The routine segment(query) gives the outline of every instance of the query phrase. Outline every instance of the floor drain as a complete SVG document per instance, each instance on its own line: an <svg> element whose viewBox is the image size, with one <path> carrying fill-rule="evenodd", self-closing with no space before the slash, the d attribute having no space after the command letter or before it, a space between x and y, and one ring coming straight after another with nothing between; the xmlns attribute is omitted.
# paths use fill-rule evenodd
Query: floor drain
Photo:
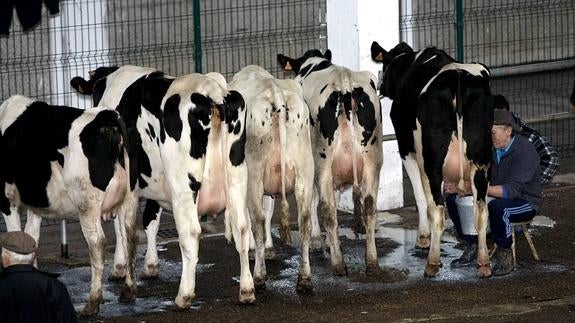
<svg viewBox="0 0 575 323"><path fill-rule="evenodd" d="M174 228L165 228L167 229L162 229L158 230L158 236L165 239L172 238L177 238L178 236L177 230Z"/></svg>

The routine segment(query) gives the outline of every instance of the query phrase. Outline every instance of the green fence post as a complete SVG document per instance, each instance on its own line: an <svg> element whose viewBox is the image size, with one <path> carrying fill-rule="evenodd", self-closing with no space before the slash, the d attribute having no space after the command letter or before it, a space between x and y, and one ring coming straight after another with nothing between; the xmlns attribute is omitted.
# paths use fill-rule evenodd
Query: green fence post
<svg viewBox="0 0 575 323"><path fill-rule="evenodd" d="M202 73L202 54L201 35L200 0L193 0L193 9L194 31L194 51L195 73Z"/></svg>
<svg viewBox="0 0 575 323"><path fill-rule="evenodd" d="M464 59L463 40L464 25L463 20L463 0L456 0L456 21L455 25L456 29L456 60L462 63Z"/></svg>

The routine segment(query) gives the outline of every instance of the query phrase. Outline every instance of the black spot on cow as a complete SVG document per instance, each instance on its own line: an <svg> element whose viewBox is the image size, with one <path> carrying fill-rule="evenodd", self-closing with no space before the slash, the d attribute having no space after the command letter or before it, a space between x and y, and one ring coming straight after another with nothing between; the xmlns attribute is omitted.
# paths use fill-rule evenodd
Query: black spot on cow
<svg viewBox="0 0 575 323"><path fill-rule="evenodd" d="M326 84L320 89L320 93L321 95L326 88L327 88L328 84Z"/></svg>
<svg viewBox="0 0 575 323"><path fill-rule="evenodd" d="M297 118L299 119L300 118L300 114L298 112L297 114Z"/></svg>
<svg viewBox="0 0 575 323"><path fill-rule="evenodd" d="M478 169L475 173L474 178L473 177L474 184L477 190L477 196L478 200L484 201L487 194L489 174L486 174L486 171L482 169Z"/></svg>
<svg viewBox="0 0 575 323"><path fill-rule="evenodd" d="M107 86L107 78L104 78L99 80L94 84L93 89L92 99L94 106L98 106L103 96L103 94Z"/></svg>
<svg viewBox="0 0 575 323"><path fill-rule="evenodd" d="M372 88L372 89L376 91L376 86L374 82L372 81L374 80L370 80L370 85Z"/></svg>
<svg viewBox="0 0 575 323"><path fill-rule="evenodd" d="M331 51L328 49L323 55L318 49L312 49L305 52L303 56L297 59L293 59L278 53L277 58L278 62L285 71L290 71L296 73L296 75L305 75L310 73L314 71L323 69L331 66ZM313 67L310 64L302 69L302 65L310 58L313 57L325 58L325 60L318 64ZM313 68L313 71L309 70Z"/></svg>
<svg viewBox="0 0 575 323"><path fill-rule="evenodd" d="M324 138L328 140L328 145L332 145L331 144L334 138L334 133L338 127L337 118L337 111L338 99L342 94L339 92L332 92L325 102L324 107L319 109L318 116L318 120L321 133Z"/></svg>
<svg viewBox="0 0 575 323"><path fill-rule="evenodd" d="M2 166L0 180L4 183L11 183L16 185L19 191L22 202L35 207L48 207L48 198L46 194L46 186L51 176L50 161L57 161L63 164L62 156L57 150L68 146L68 136L72 122L82 114L84 110L61 106L51 106L43 102L33 102L27 108L3 133L1 151ZM7 200L1 202L4 208ZM0 194L4 198L4 194Z"/></svg>
<svg viewBox="0 0 575 323"><path fill-rule="evenodd" d="M227 124L231 122L239 119L239 113L245 109L245 102L243 98L239 92L233 90L228 93L224 99L224 113L225 117L224 119ZM229 129L228 132L232 132Z"/></svg>
<svg viewBox="0 0 575 323"><path fill-rule="evenodd" d="M377 143L377 136L374 136L371 141L370 144L373 145Z"/></svg>
<svg viewBox="0 0 575 323"><path fill-rule="evenodd" d="M160 206L156 201L147 199L149 200L146 200L144 209L143 214L143 226L144 230L147 229L150 222L157 219L157 216L160 211Z"/></svg>
<svg viewBox="0 0 575 323"><path fill-rule="evenodd" d="M179 107L181 99L180 94L174 94L167 99L164 105L163 116L163 121L165 129L166 135L172 138L176 141L179 141L182 133L183 128L183 124L179 112Z"/></svg>
<svg viewBox="0 0 575 323"><path fill-rule="evenodd" d="M245 158L245 152L246 134L246 130L244 126L244 130L242 133L241 137L237 140L233 142L230 148L229 158L232 165L235 166L242 164Z"/></svg>
<svg viewBox="0 0 575 323"><path fill-rule="evenodd" d="M262 127L265 126L265 122L263 120L261 124L262 124Z"/></svg>
<svg viewBox="0 0 575 323"><path fill-rule="evenodd" d="M239 133L241 130L241 122L239 119L238 122L237 120L234 128L233 133L235 135L239 134Z"/></svg>
<svg viewBox="0 0 575 323"><path fill-rule="evenodd" d="M194 159L198 159L205 155L206 151L210 128L208 127L210 123L211 109L213 102L210 98L198 93L193 93L191 96L191 101L194 106L188 113L188 121L190 128L190 137L191 141L190 154Z"/></svg>
<svg viewBox="0 0 575 323"><path fill-rule="evenodd" d="M126 135L122 132L122 128L119 123L119 118L115 111L108 110L98 113L94 120L86 125L79 136L83 151L88 160L90 178L92 185L104 192L114 174L115 164L123 155L123 148L122 139Z"/></svg>
<svg viewBox="0 0 575 323"><path fill-rule="evenodd" d="M193 193L193 199L195 204L197 201L197 199L198 193L201 187L201 182L197 181L193 175L192 174L188 174L189 184L189 186Z"/></svg>
<svg viewBox="0 0 575 323"><path fill-rule="evenodd" d="M200 190L201 186L201 182L197 181L195 177L191 174L188 174L189 184L190 189L193 191L197 193Z"/></svg>
<svg viewBox="0 0 575 323"><path fill-rule="evenodd" d="M319 154L321 158L325 159L326 158L326 154L322 152L322 153Z"/></svg>
<svg viewBox="0 0 575 323"><path fill-rule="evenodd" d="M356 116L357 114L358 123L362 126L363 130L362 134L363 138L361 142L363 146L367 146L369 140L373 134L376 126L376 114L374 106L369 97L367 93L364 92L363 88L359 87L354 89L352 93L352 96L357 105Z"/></svg>
<svg viewBox="0 0 575 323"><path fill-rule="evenodd" d="M147 129L149 133L151 141L152 141L156 138L156 134L153 126L149 123L148 124L148 129Z"/></svg>
<svg viewBox="0 0 575 323"><path fill-rule="evenodd" d="M315 127L315 122L311 114L311 110L309 113L309 117L308 118L311 126L314 127Z"/></svg>
<svg viewBox="0 0 575 323"><path fill-rule="evenodd" d="M297 74L303 77L305 77L309 75L314 72L315 72L329 68L333 64L329 61L326 60L322 61L318 64L310 64L301 69L301 71Z"/></svg>
<svg viewBox="0 0 575 323"><path fill-rule="evenodd" d="M158 71L149 74L145 79L141 94L142 98L142 106L159 120L162 120L162 114L161 105L162 101L165 96L167 91L173 80L172 78L167 78L164 73ZM160 139L162 143L165 142L165 131L163 122L159 122L160 126Z"/></svg>

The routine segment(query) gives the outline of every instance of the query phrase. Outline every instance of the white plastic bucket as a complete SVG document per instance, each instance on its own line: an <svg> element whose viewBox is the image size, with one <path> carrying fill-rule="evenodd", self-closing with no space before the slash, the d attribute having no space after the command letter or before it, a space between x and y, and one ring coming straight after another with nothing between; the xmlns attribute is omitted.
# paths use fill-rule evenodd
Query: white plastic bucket
<svg viewBox="0 0 575 323"><path fill-rule="evenodd" d="M455 201L459 215L460 220L463 234L468 235L478 235L475 227L475 221L473 211L473 196L458 196ZM486 233L489 233L490 231L489 219L487 219L487 224ZM494 198L488 196L486 200L487 203L494 199Z"/></svg>

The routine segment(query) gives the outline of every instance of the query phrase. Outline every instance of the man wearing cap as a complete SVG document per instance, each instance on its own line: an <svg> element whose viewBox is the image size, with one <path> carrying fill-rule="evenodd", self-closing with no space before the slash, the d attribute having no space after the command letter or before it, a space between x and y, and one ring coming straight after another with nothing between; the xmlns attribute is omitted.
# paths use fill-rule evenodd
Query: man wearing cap
<svg viewBox="0 0 575 323"><path fill-rule="evenodd" d="M495 150L491 168L491 179L487 194L496 198L488 204L491 233L493 239L497 245L496 256L496 262L493 273L495 275L503 275L513 271L513 262L511 249L511 229L510 222L527 221L533 219L543 203L540 176L540 157L533 145L523 136L514 134L521 132L521 128L516 122L511 112L503 110L494 110L494 124L492 130L492 139Z"/></svg>
<svg viewBox="0 0 575 323"><path fill-rule="evenodd" d="M520 126L516 123L511 112L503 110L494 110L494 121L492 129L492 138L494 151L491 166L490 185L487 192L489 196L496 197L488 205L491 236L497 245L493 270L493 275L504 275L510 273L513 269L513 263L511 247L511 229L510 222L525 221L531 220L541 207L542 199L539 164L540 160L538 153L528 139L518 134L521 130ZM463 235L455 200L455 194L450 194L446 199L447 208L459 237L468 243L462 256L452 262L452 267L460 267L473 264L477 257L477 236ZM448 193L456 193L456 186L452 183L444 183L444 190Z"/></svg>
<svg viewBox="0 0 575 323"><path fill-rule="evenodd" d="M6 232L0 236L1 256L3 269L0 275L0 322L77 322L76 313L65 285L56 278L60 275L40 271L33 266L36 254L36 244L34 239L26 233L21 231Z"/></svg>
<svg viewBox="0 0 575 323"><path fill-rule="evenodd" d="M549 184L558 171L560 166L558 153L547 138L539 133L537 130L524 123L516 113L511 112L515 121L520 127L521 131L519 132L522 136L526 137L535 148L540 157L541 181L542 184ZM510 112L510 107L506 98L503 95L497 94L492 95L493 107L495 109L502 109Z"/></svg>

